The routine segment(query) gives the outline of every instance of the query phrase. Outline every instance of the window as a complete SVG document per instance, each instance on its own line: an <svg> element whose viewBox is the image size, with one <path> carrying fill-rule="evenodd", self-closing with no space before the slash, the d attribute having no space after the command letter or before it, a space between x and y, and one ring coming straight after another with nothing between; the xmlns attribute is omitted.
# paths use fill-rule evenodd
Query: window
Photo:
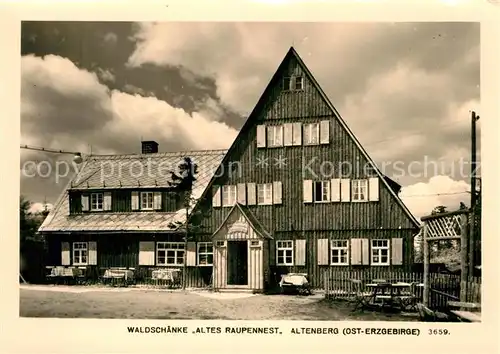
<svg viewBox="0 0 500 354"><path fill-rule="evenodd" d="M237 186L235 185L226 185L222 187L222 206L232 206L236 203L237 197Z"/></svg>
<svg viewBox="0 0 500 354"><path fill-rule="evenodd" d="M314 182L313 183L313 198L314 202L326 202L330 201L330 181L316 181Z"/></svg>
<svg viewBox="0 0 500 354"><path fill-rule="evenodd" d="M293 241L276 241L277 263L277 265L293 265Z"/></svg>
<svg viewBox="0 0 500 354"><path fill-rule="evenodd" d="M274 147L283 146L283 126L281 125L278 125L274 126L267 126L267 146L270 147Z"/></svg>
<svg viewBox="0 0 500 354"><path fill-rule="evenodd" d="M366 180L352 180L352 201L367 201L368 199L368 181Z"/></svg>
<svg viewBox="0 0 500 354"><path fill-rule="evenodd" d="M294 82L294 90L302 90L303 88L303 77L299 76L296 76Z"/></svg>
<svg viewBox="0 0 500 354"><path fill-rule="evenodd" d="M88 246L87 242L74 242L73 245L73 264L76 265L86 265L87 263Z"/></svg>
<svg viewBox="0 0 500 354"><path fill-rule="evenodd" d="M331 240L331 264L334 265L348 265L348 240Z"/></svg>
<svg viewBox="0 0 500 354"><path fill-rule="evenodd" d="M153 192L141 192L141 209L144 210L152 210L153 208Z"/></svg>
<svg viewBox="0 0 500 354"><path fill-rule="evenodd" d="M198 259L198 265L202 266L206 266L213 265L213 246L211 242L201 242L199 243L198 244L198 253L197 251Z"/></svg>
<svg viewBox="0 0 500 354"><path fill-rule="evenodd" d="M268 183L264 184L258 184L257 187L257 204L260 205L271 205L272 203L272 183Z"/></svg>
<svg viewBox="0 0 500 354"><path fill-rule="evenodd" d="M314 145L319 144L319 127L320 127L319 123L312 123L308 124L304 124L304 144L307 145Z"/></svg>
<svg viewBox="0 0 500 354"><path fill-rule="evenodd" d="M91 193L90 197L91 201L91 211L102 211L103 209L103 193Z"/></svg>
<svg viewBox="0 0 500 354"><path fill-rule="evenodd" d="M301 76L296 76L294 77L284 77L283 80L283 91L302 90L303 88L303 77Z"/></svg>
<svg viewBox="0 0 500 354"><path fill-rule="evenodd" d="M374 265L389 265L389 240L379 240L376 239L372 240L372 245L371 250L372 260L371 264Z"/></svg>
<svg viewBox="0 0 500 354"><path fill-rule="evenodd" d="M158 242L157 245L157 265L182 265L184 261L184 243Z"/></svg>

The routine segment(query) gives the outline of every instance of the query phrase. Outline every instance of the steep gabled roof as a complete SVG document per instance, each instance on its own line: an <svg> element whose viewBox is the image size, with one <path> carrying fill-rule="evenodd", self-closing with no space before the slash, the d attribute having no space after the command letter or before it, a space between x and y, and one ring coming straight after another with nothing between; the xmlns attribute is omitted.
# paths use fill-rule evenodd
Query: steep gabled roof
<svg viewBox="0 0 500 354"><path fill-rule="evenodd" d="M185 214L183 210L175 212L105 212L69 215L69 190L82 190L87 191L107 189L166 188L170 179L170 170L175 170L184 157L189 156L198 166L197 180L193 184L193 198L199 198L208 184L227 150L208 150L206 151L192 151L146 154L91 156L85 161L77 175L73 178L56 202L53 208L39 229L40 232L99 231L174 231L169 225L175 221L184 221Z"/></svg>
<svg viewBox="0 0 500 354"><path fill-rule="evenodd" d="M260 98L244 124L242 128L221 162L221 166L225 164L237 146L237 142L240 136L244 135L253 124L262 108L263 108L276 80L278 78L287 62L292 58L296 59L299 65L317 90L322 98L331 110L340 124L350 137L362 154L373 167L381 181L395 200L401 207L405 213L416 227L420 227L420 224L395 192L391 187L385 177L377 166L367 153L351 130L349 128L318 83L292 45L289 50L273 75ZM205 198L216 178L212 178L201 198Z"/></svg>

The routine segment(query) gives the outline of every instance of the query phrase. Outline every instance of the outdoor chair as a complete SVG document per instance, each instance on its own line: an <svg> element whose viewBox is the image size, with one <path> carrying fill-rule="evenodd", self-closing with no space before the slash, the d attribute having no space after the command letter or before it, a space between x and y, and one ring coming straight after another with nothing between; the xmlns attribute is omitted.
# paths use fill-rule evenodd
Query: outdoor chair
<svg viewBox="0 0 500 354"><path fill-rule="evenodd" d="M351 279L350 281L352 285L354 292L354 307L352 311L356 311L357 309L361 309L361 310L365 308L369 305L369 301L371 297L371 294L363 292L363 285L361 280L355 279Z"/></svg>
<svg viewBox="0 0 500 354"><path fill-rule="evenodd" d="M414 282L412 282L411 284L410 282L409 292L403 294L400 297L402 309L407 310L417 311L417 306L418 298L416 294L417 286L418 283Z"/></svg>

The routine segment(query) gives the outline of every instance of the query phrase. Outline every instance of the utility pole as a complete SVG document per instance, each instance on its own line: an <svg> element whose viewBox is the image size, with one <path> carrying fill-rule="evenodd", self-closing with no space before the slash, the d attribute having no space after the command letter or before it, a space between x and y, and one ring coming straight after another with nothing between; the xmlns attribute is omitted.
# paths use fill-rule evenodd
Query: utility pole
<svg viewBox="0 0 500 354"><path fill-rule="evenodd" d="M476 197L476 139L476 123L479 118L473 110L471 116L471 176L470 174L471 182L471 197L470 208L471 212L469 232L469 276L473 276L474 272L475 260L475 255L476 241L475 243L476 236L475 227Z"/></svg>

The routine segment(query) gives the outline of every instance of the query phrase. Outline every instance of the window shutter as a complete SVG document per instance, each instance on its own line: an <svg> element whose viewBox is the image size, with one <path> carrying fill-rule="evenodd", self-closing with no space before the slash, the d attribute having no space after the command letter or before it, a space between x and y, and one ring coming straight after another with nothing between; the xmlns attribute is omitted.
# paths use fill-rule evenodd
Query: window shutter
<svg viewBox="0 0 500 354"><path fill-rule="evenodd" d="M291 123L293 124L293 128L292 145L294 146L298 146L302 145L302 127L301 123Z"/></svg>
<svg viewBox="0 0 500 354"><path fill-rule="evenodd" d="M329 263L329 240L327 239L318 239L317 242L318 247L317 250L317 261L318 265L328 265Z"/></svg>
<svg viewBox="0 0 500 354"><path fill-rule="evenodd" d="M247 183L247 205L256 205L257 202L256 197L256 184L254 183Z"/></svg>
<svg viewBox="0 0 500 354"><path fill-rule="evenodd" d="M312 180L304 180L303 183L303 195L304 203L312 203L312 193L313 195L312 188Z"/></svg>
<svg viewBox="0 0 500 354"><path fill-rule="evenodd" d="M265 125L258 125L257 128L257 147L265 147L266 145L266 129Z"/></svg>
<svg viewBox="0 0 500 354"><path fill-rule="evenodd" d="M362 264L365 265L369 265L370 263L369 243L369 239L364 238L362 239L361 240L361 248Z"/></svg>
<svg viewBox="0 0 500 354"><path fill-rule="evenodd" d="M139 208L139 192L135 191L134 190L131 194L131 209L134 210L138 210Z"/></svg>
<svg viewBox="0 0 500 354"><path fill-rule="evenodd" d="M330 120L320 121L320 144L329 144L330 140L329 132L330 130Z"/></svg>
<svg viewBox="0 0 500 354"><path fill-rule="evenodd" d="M187 247L186 262L186 266L196 266L196 243L194 242L187 242Z"/></svg>
<svg viewBox="0 0 500 354"><path fill-rule="evenodd" d="M293 124L291 123L287 123L283 125L284 135L284 146L292 146L293 144Z"/></svg>
<svg viewBox="0 0 500 354"><path fill-rule="evenodd" d="M111 192L105 192L103 196L103 210L106 211L110 211L112 208L112 196Z"/></svg>
<svg viewBox="0 0 500 354"><path fill-rule="evenodd" d="M392 241L392 264L395 265L402 265L403 263L403 239L401 238L393 238Z"/></svg>
<svg viewBox="0 0 500 354"><path fill-rule="evenodd" d="M162 192L156 191L153 195L153 208L156 210L161 210L162 208Z"/></svg>
<svg viewBox="0 0 500 354"><path fill-rule="evenodd" d="M323 184L327 184L327 189L326 187L327 193L326 200L324 201L331 201L331 190L330 181L323 181ZM324 186L325 185L321 186L324 187Z"/></svg>
<svg viewBox="0 0 500 354"><path fill-rule="evenodd" d="M341 201L344 202L349 202L350 200L350 194L351 188L350 183L350 179L342 179L340 180L341 188Z"/></svg>
<svg viewBox="0 0 500 354"><path fill-rule="evenodd" d="M212 206L215 207L221 207L221 202L222 204L221 197L221 190L220 186L214 186L212 187L213 195Z"/></svg>
<svg viewBox="0 0 500 354"><path fill-rule="evenodd" d="M306 263L306 240L304 239L297 239L299 240L295 240L295 265L300 266L304 266Z"/></svg>
<svg viewBox="0 0 500 354"><path fill-rule="evenodd" d="M275 140L273 145L276 146L283 146L283 139L284 141L283 132L283 126L281 125L275 127Z"/></svg>
<svg viewBox="0 0 500 354"><path fill-rule="evenodd" d="M379 199L379 178L377 177L373 178L369 178L369 184L368 188L369 192L369 201L378 201Z"/></svg>
<svg viewBox="0 0 500 354"><path fill-rule="evenodd" d="M81 198L82 211L89 211L89 196L87 195L82 195Z"/></svg>
<svg viewBox="0 0 500 354"><path fill-rule="evenodd" d="M351 248L350 252L351 256L351 265L360 265L362 264L362 260L361 239L357 238L353 238L352 240L351 238Z"/></svg>
<svg viewBox="0 0 500 354"><path fill-rule="evenodd" d="M238 203L245 205L246 205L246 187L245 183L238 183L237 186L237 199Z"/></svg>
<svg viewBox="0 0 500 354"><path fill-rule="evenodd" d="M273 183L273 189L272 187L273 195L273 204L282 204L282 185L281 181L276 181L274 182Z"/></svg>
<svg viewBox="0 0 500 354"><path fill-rule="evenodd" d="M340 195L341 197L340 190L340 179L331 179L330 183L331 193L330 192L331 199L329 199L333 202L340 202Z"/></svg>
<svg viewBox="0 0 500 354"><path fill-rule="evenodd" d="M88 243L88 264L91 265L97 265L97 242L95 241L91 241L89 242Z"/></svg>
<svg viewBox="0 0 500 354"><path fill-rule="evenodd" d="M71 264L70 259L70 246L69 242L61 242L61 265L69 265Z"/></svg>
<svg viewBox="0 0 500 354"><path fill-rule="evenodd" d="M303 139L304 145L306 145L310 144L311 138L311 125L309 124L307 125L305 125L303 131Z"/></svg>
<svg viewBox="0 0 500 354"><path fill-rule="evenodd" d="M155 264L155 242L153 241L143 241L139 242L139 265L150 265L154 266Z"/></svg>

